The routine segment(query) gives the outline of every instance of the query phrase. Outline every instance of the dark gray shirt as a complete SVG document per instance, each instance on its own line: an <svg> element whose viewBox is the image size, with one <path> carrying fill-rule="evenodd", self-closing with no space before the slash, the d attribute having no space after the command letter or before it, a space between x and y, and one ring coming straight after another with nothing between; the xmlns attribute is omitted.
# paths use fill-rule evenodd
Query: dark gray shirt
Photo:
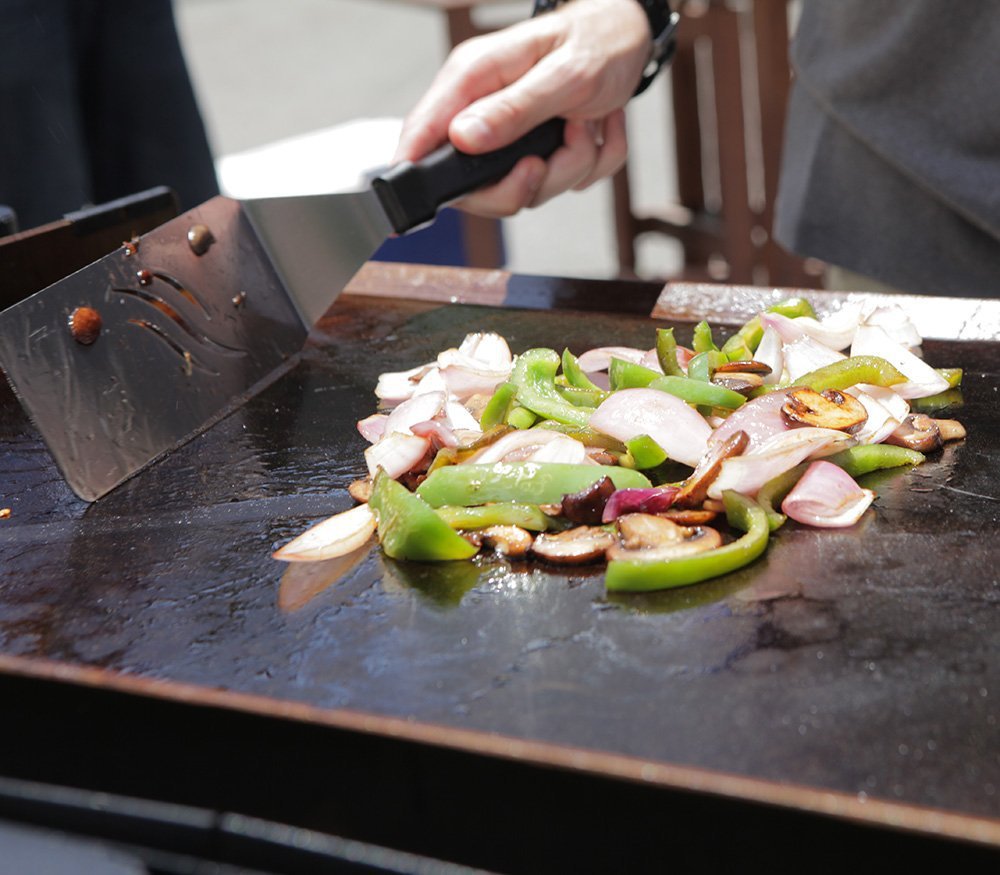
<svg viewBox="0 0 1000 875"><path fill-rule="evenodd" d="M789 108L783 169L775 232L778 240L795 251L846 267L902 289L938 294L1000 296L1000 2L989 0L806 0L791 51L796 80Z"/></svg>

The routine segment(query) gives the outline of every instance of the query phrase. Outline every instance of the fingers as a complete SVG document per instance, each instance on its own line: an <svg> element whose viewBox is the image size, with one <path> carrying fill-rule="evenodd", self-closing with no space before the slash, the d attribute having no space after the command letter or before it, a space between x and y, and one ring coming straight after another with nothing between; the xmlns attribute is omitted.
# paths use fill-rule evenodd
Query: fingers
<svg viewBox="0 0 1000 875"><path fill-rule="evenodd" d="M449 135L449 124L461 111L486 95L500 91L520 78L549 51L551 38L531 20L499 32L469 40L453 50L429 89L406 118L394 160L416 160L446 141ZM472 132L470 141L453 140L454 145L466 152L484 151L473 146L476 134ZM486 149L497 148L507 143L499 143Z"/></svg>
<svg viewBox="0 0 1000 875"><path fill-rule="evenodd" d="M536 157L522 159L507 176L497 184L480 190L462 199L458 204L465 211L493 218L509 217L524 208L539 206L559 194L572 189L579 190L617 171L624 163L627 147L623 112L615 112L603 120L583 122L567 122L565 144L546 161Z"/></svg>

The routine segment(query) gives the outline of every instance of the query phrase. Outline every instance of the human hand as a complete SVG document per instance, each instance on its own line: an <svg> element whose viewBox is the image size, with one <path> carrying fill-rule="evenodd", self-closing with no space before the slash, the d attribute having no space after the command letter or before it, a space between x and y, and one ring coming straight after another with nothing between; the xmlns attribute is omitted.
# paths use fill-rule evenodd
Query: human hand
<svg viewBox="0 0 1000 875"><path fill-rule="evenodd" d="M537 206L564 190L584 188L620 169L628 153L623 108L634 91L650 54L651 42L648 21L636 0L576 0L554 11L497 32L466 41L454 49L431 86L406 119L394 160L416 160L448 140L460 151L477 154L505 146L547 119L560 116L567 120L564 145L546 161L535 156L522 159L502 181L465 197L458 205L468 211L491 217L510 216L525 206Z"/></svg>

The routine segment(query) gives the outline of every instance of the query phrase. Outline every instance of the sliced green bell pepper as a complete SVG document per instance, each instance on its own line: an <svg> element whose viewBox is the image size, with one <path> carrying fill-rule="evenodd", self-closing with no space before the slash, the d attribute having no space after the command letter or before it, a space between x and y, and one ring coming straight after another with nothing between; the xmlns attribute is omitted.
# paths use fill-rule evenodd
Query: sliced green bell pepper
<svg viewBox="0 0 1000 875"><path fill-rule="evenodd" d="M648 384L650 388L671 394L693 404L729 409L736 409L746 402L746 397L730 389L700 380L670 376L659 376Z"/></svg>
<svg viewBox="0 0 1000 875"><path fill-rule="evenodd" d="M667 460L667 453L657 442L647 435L640 435L626 442L627 449L636 469L643 470L657 467Z"/></svg>
<svg viewBox="0 0 1000 875"><path fill-rule="evenodd" d="M517 387L517 402L521 407L526 408L539 416L582 427L588 424L590 414L588 410L575 406L561 396L556 388L555 377L561 362L559 355L553 349L537 348L528 350L517 356L509 381Z"/></svg>
<svg viewBox="0 0 1000 875"><path fill-rule="evenodd" d="M713 338L711 327L708 322L703 320L695 326L693 333L692 347L696 353L715 351L719 350Z"/></svg>
<svg viewBox="0 0 1000 875"><path fill-rule="evenodd" d="M391 558L421 561L435 561L468 559L477 553L478 549L452 530L425 501L380 470L376 473L369 505L376 515L378 538L386 554Z"/></svg>
<svg viewBox="0 0 1000 875"><path fill-rule="evenodd" d="M677 347L672 328L666 329L658 328L656 334L656 349L658 361L664 374L674 376L684 376L684 372L677 359Z"/></svg>
<svg viewBox="0 0 1000 875"><path fill-rule="evenodd" d="M427 477L417 490L417 494L433 507L448 505L466 506L499 502L515 502L531 504L552 504L560 502L565 495L579 492L606 476L610 477L617 488L650 488L650 481L640 472L618 466L580 465L561 463L499 463L491 465L469 464L440 468Z"/></svg>
<svg viewBox="0 0 1000 875"><path fill-rule="evenodd" d="M484 408L480 418L480 425L484 431L504 423L514 402L517 392L516 386L509 382L504 382L498 386Z"/></svg>
<svg viewBox="0 0 1000 875"><path fill-rule="evenodd" d="M745 533L742 537L726 545L700 553L669 560L614 560L608 563L605 580L608 591L651 591L688 585L725 574L749 564L761 555L767 547L769 536L768 522L764 512L753 500L728 489L722 494L729 524Z"/></svg>
<svg viewBox="0 0 1000 875"><path fill-rule="evenodd" d="M453 529L479 529L497 525L512 525L532 531L545 531L552 527L553 521L536 505L508 502L502 502L469 507L457 506L444 506L436 508L437 515Z"/></svg>
<svg viewBox="0 0 1000 875"><path fill-rule="evenodd" d="M566 379L569 385L583 389L600 390L600 387L591 381L584 371L579 366L577 358L566 348L563 352L561 361L562 365L562 372Z"/></svg>
<svg viewBox="0 0 1000 875"><path fill-rule="evenodd" d="M608 372L610 388L614 391L629 388L643 388L647 386L654 380L662 376L660 372L636 363L612 357L610 363Z"/></svg>

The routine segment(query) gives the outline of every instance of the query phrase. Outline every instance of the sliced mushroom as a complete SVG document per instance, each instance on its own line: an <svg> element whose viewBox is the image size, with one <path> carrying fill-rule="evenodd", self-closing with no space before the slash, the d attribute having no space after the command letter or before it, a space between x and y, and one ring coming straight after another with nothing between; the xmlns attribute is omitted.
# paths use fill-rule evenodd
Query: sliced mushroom
<svg viewBox="0 0 1000 875"><path fill-rule="evenodd" d="M713 445L699 463L694 471L683 484L673 503L678 508L694 508L702 505L706 498L708 489L719 473L723 462L728 458L742 454L749 444L749 435L741 430L735 432L726 440Z"/></svg>
<svg viewBox="0 0 1000 875"><path fill-rule="evenodd" d="M566 565L576 565L589 563L602 559L607 549L616 543L615 535L602 527L581 526L556 534L543 533L536 537L531 552L540 558L552 563Z"/></svg>
<svg viewBox="0 0 1000 875"><path fill-rule="evenodd" d="M348 488L348 492L354 500L360 503L368 503L372 492L373 482L371 477L357 480L351 483Z"/></svg>
<svg viewBox="0 0 1000 875"><path fill-rule="evenodd" d="M746 395L754 390L763 386L763 377L758 374L746 372L730 372L720 373L716 371L711 380L712 384Z"/></svg>
<svg viewBox="0 0 1000 875"><path fill-rule="evenodd" d="M937 421L925 414L911 414L905 418L898 428L886 439L885 443L891 444L922 452L934 451L942 446L942 436Z"/></svg>
<svg viewBox="0 0 1000 875"><path fill-rule="evenodd" d="M618 519L617 525L623 541L609 548L606 555L609 560L623 559L628 560L655 561L695 554L721 546L722 538L717 530L707 527L683 527L661 517L645 514L629 514Z"/></svg>
<svg viewBox="0 0 1000 875"><path fill-rule="evenodd" d="M964 426L957 420L936 419L935 421L938 427L942 441L958 440L966 437L967 432Z"/></svg>
<svg viewBox="0 0 1000 875"><path fill-rule="evenodd" d="M727 374L751 374L765 376L771 374L772 370L771 366L763 362L752 360L723 363L714 370L716 374L724 373Z"/></svg>
<svg viewBox="0 0 1000 875"><path fill-rule="evenodd" d="M714 520L718 515L717 511L702 509L671 509L661 512L657 515L683 526L702 526L707 524Z"/></svg>
<svg viewBox="0 0 1000 875"><path fill-rule="evenodd" d="M491 548L496 552L512 558L521 558L527 555L533 543L533 537L527 530L513 525L496 525L480 530L482 545Z"/></svg>
<svg viewBox="0 0 1000 875"><path fill-rule="evenodd" d="M690 533L688 529L672 521L656 515L643 513L632 513L620 516L616 522L622 545L629 550L648 548L681 541Z"/></svg>
<svg viewBox="0 0 1000 875"><path fill-rule="evenodd" d="M587 525L597 525L601 523L604 510L608 500L616 489L610 477L604 476L585 489L573 494L565 495L562 500L562 515L571 522Z"/></svg>
<svg viewBox="0 0 1000 875"><path fill-rule="evenodd" d="M786 421L793 425L802 425L833 429L851 434L861 428L867 420L867 411L860 401L852 396L834 389L827 389L821 393L808 388L797 388L789 391L786 396L786 401L781 409Z"/></svg>
<svg viewBox="0 0 1000 875"><path fill-rule="evenodd" d="M721 500L708 498L703 502L702 507L703 510L713 512L718 514L725 513L725 505Z"/></svg>

